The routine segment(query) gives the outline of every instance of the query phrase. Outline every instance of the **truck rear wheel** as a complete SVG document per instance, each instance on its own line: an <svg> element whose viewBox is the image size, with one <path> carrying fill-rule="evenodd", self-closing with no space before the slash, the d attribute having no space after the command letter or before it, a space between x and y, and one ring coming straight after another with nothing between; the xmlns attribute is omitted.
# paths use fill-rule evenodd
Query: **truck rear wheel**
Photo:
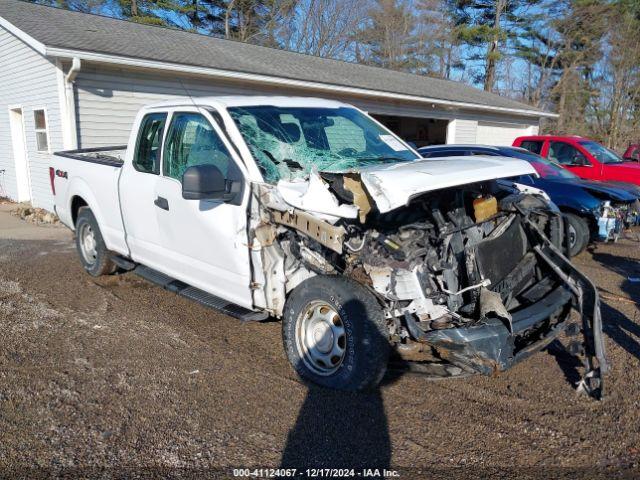
<svg viewBox="0 0 640 480"><path fill-rule="evenodd" d="M587 222L577 215L569 213L564 213L564 215L567 220L566 239L570 256L572 257L576 256L584 250L589 242L590 236L589 228Z"/></svg>
<svg viewBox="0 0 640 480"><path fill-rule="evenodd" d="M99 276L113 273L117 269L116 265L112 262L110 253L107 249L96 220L93 214L89 208L83 207L79 211L75 226L76 232L76 246L82 264L85 270L92 276Z"/></svg>
<svg viewBox="0 0 640 480"><path fill-rule="evenodd" d="M298 286L287 299L283 321L283 344L289 360L296 372L304 379L328 388L357 391L371 389L378 385L386 370L390 348L385 320L382 310L374 296L355 281L340 276L318 276L307 280Z"/></svg>

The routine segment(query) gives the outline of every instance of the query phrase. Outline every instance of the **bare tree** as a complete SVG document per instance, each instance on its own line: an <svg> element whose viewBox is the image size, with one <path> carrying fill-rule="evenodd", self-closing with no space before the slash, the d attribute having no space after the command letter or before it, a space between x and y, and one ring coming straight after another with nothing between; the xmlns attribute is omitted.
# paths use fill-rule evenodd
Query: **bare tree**
<svg viewBox="0 0 640 480"><path fill-rule="evenodd" d="M296 51L324 57L347 59L355 59L355 41L354 34L360 27L366 16L369 0L354 0L350 1L338 0L301 0L281 31L284 47Z"/></svg>
<svg viewBox="0 0 640 480"><path fill-rule="evenodd" d="M459 56L459 49L456 40L455 26L449 10L449 6L447 0L418 0L415 5L418 40L419 44L416 55L420 57L425 67L425 73L444 78L450 78L454 69L461 67Z"/></svg>
<svg viewBox="0 0 640 480"><path fill-rule="evenodd" d="M640 102L640 38L637 33L640 23L634 16L618 11L616 15L616 28L610 31L606 37L605 44L605 51L594 80L598 85L598 95L593 97L590 105L591 123L591 128L595 136L602 139L606 145L612 148L622 148L637 136L637 130L639 126L638 109Z"/></svg>
<svg viewBox="0 0 640 480"><path fill-rule="evenodd" d="M357 33L358 44L361 48L359 61L397 70L408 70L413 71L420 70L424 67L416 55L421 40L416 34L416 18L406 3L400 0L378 0L375 6L369 10L369 20L366 26Z"/></svg>

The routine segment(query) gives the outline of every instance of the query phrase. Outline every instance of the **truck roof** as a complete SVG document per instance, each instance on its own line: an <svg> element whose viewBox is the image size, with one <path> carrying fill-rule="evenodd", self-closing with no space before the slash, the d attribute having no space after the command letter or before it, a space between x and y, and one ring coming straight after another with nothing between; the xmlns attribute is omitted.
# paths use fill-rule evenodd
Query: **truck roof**
<svg viewBox="0 0 640 480"><path fill-rule="evenodd" d="M266 106L289 107L304 107L329 108L350 107L351 105L342 102L313 97L293 96L268 96L237 95L233 96L216 96L192 97L192 101L182 98L153 103L143 107L146 109L152 109L166 107L182 106L194 103L199 106L208 105L214 107L223 107L221 108L244 106Z"/></svg>
<svg viewBox="0 0 640 480"><path fill-rule="evenodd" d="M559 140L582 141L580 140L587 141L591 141L591 139L577 135L564 135L546 134L541 135L530 135L518 136L517 140Z"/></svg>

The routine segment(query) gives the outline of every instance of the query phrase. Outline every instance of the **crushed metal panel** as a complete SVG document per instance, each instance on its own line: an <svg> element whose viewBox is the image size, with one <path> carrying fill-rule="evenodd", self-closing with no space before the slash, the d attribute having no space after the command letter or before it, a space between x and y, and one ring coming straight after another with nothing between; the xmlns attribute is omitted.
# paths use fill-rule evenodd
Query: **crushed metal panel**
<svg viewBox="0 0 640 480"><path fill-rule="evenodd" d="M345 174L343 178L344 188L353 194L354 204L359 208L358 216L361 223L365 223L367 214L372 210L372 201L363 186L362 182L357 175L351 174Z"/></svg>
<svg viewBox="0 0 640 480"><path fill-rule="evenodd" d="M493 317L503 320L507 322L511 333L513 333L512 316L506 309L499 293L491 291L483 287L480 290L479 304L480 310L480 314L482 319Z"/></svg>
<svg viewBox="0 0 640 480"><path fill-rule="evenodd" d="M358 207L354 205L344 204L339 204L338 200L329 190L329 185L325 183L315 170L310 173L307 181L300 181L290 182L280 181L277 185L277 190L284 201L292 207L301 210L313 213L322 218L334 222L339 218L356 218L358 215Z"/></svg>
<svg viewBox="0 0 640 480"><path fill-rule="evenodd" d="M324 246L340 254L343 252L343 244L345 231L343 227L336 227L309 214L296 210L289 212L272 211L274 222L294 228L320 243Z"/></svg>
<svg viewBox="0 0 640 480"><path fill-rule="evenodd" d="M401 162L364 168L360 172L361 180L382 214L408 204L413 197L426 192L491 180L531 174L536 174L535 170L527 161L500 157L477 157L471 162L463 157L449 157L445 159L424 159L407 162Z"/></svg>

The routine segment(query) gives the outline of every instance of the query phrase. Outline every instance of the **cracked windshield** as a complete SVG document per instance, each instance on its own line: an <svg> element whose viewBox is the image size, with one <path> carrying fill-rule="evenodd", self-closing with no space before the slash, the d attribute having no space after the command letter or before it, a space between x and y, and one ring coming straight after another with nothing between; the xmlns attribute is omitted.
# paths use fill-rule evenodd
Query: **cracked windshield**
<svg viewBox="0 0 640 480"><path fill-rule="evenodd" d="M228 109L256 160L266 181L272 183L304 177L315 168L320 171L342 172L376 164L411 161L418 158L408 147L388 131L357 110L349 107L331 108L308 108L261 106L247 106Z"/></svg>

